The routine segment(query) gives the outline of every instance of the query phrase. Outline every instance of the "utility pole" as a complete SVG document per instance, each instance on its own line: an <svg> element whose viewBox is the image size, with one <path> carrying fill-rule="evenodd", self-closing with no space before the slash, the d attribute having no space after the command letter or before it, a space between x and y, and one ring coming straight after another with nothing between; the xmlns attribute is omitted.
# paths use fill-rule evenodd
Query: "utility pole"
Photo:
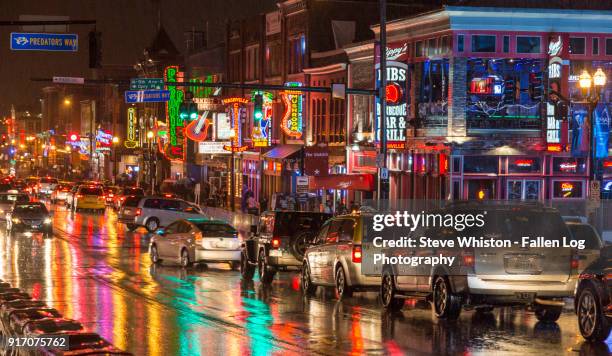
<svg viewBox="0 0 612 356"><path fill-rule="evenodd" d="M379 0L380 10L380 20L379 53L380 58L379 87L379 98L380 112L379 116L380 124L380 145L378 165L378 175L377 198L379 202L389 198L389 181L388 176L382 179L383 172L387 172L387 150L386 119L386 89L387 83L386 70L387 66L386 59L386 49L387 45L386 32L386 0Z"/></svg>

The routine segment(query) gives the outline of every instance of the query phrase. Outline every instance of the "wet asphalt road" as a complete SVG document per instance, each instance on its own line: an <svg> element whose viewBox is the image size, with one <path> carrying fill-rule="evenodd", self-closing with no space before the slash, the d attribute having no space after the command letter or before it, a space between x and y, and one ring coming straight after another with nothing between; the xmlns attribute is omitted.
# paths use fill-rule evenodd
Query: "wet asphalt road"
<svg viewBox="0 0 612 356"><path fill-rule="evenodd" d="M533 313L518 309L504 308L484 315L464 311L457 322L439 322L433 316L427 304L408 300L402 313L386 314L378 305L376 293L362 293L347 301L339 302L330 291L319 289L315 297L305 298L300 294L298 272L281 272L269 288L257 282L242 283L239 272L230 270L228 265L211 265L206 269L191 268L186 270L170 265L152 267L147 250L149 236L142 229L132 234L116 221L116 214L109 208L104 215L67 212L62 206L54 208L54 238L45 239L39 234L15 234L11 238L5 233L4 224L0 224L0 277L56 308L67 317L80 320L86 328L98 333L119 347L139 355L172 355L367 354L408 354L412 355L445 354L537 354L541 355L578 354L608 354L612 347L612 336L606 344L585 344L578 331L575 314L569 306L558 322L553 324L538 323Z"/></svg>

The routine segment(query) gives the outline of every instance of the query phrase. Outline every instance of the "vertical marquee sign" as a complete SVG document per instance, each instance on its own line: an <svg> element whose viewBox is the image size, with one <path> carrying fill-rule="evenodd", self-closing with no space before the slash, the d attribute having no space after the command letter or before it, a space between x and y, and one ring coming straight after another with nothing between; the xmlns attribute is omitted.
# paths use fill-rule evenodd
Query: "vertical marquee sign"
<svg viewBox="0 0 612 356"><path fill-rule="evenodd" d="M171 160L184 160L185 151L184 124L183 120L180 117L180 106L183 101L184 93L178 86L168 86L167 89L170 93L169 101L166 104L166 109L168 132L168 142L164 150L166 157ZM170 66L165 68L164 76L165 82L173 83L182 81L182 76L179 70L178 66Z"/></svg>
<svg viewBox="0 0 612 356"><path fill-rule="evenodd" d="M280 94L285 106L285 112L281 124L281 128L284 133L291 138L297 140L302 138L303 130L303 95L301 91L294 89L288 89L280 93ZM299 88L303 83L296 82L289 82L284 85L288 87Z"/></svg>
<svg viewBox="0 0 612 356"><path fill-rule="evenodd" d="M253 117L253 128L251 137L253 143L253 147L266 147L271 146L271 134L272 112L273 93L258 91L253 91L252 94L251 100L255 101L255 95L262 95L262 117L260 118Z"/></svg>
<svg viewBox="0 0 612 356"><path fill-rule="evenodd" d="M124 144L126 148L134 148L138 147L139 139L137 129L137 125L138 121L136 115L136 110L133 106L127 109L127 126L126 139Z"/></svg>
<svg viewBox="0 0 612 356"><path fill-rule="evenodd" d="M248 146L242 144L242 128L241 121L244 114L245 106L249 101L247 99L239 97L231 97L223 100L223 104L228 105L228 114L230 117L231 129L233 133L233 138L231 138L231 146L226 146L222 147L227 151L240 152L247 150Z"/></svg>
<svg viewBox="0 0 612 356"><path fill-rule="evenodd" d="M406 140L407 114L408 104L408 72L407 57L408 59L407 43L403 42L387 45L386 54L387 67L386 71L387 85L385 89L386 95L386 126L387 148L392 149L401 149L405 148ZM380 142L380 111L381 105L377 96L376 103L376 119L375 123L376 141ZM376 91L380 86L380 58L378 49L376 49L376 63L375 67L376 79Z"/></svg>
<svg viewBox="0 0 612 356"><path fill-rule="evenodd" d="M548 45L548 99L546 103L546 140L547 144L560 144L565 145L567 142L567 109L568 103L564 103L563 97L568 97L568 88L566 84L568 80L569 68L564 61L568 59L567 36L555 35L550 37Z"/></svg>

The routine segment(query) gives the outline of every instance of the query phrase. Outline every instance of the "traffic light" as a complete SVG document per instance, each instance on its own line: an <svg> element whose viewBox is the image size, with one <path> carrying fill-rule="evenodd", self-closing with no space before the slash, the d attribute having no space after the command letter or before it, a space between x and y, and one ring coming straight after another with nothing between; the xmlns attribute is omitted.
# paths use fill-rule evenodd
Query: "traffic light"
<svg viewBox="0 0 612 356"><path fill-rule="evenodd" d="M198 118L198 112L196 104L191 102L184 102L180 105L179 114L180 118L183 120L187 120L192 121Z"/></svg>
<svg viewBox="0 0 612 356"><path fill-rule="evenodd" d="M101 32L91 31L89 33L89 68L97 68L101 67L102 57L102 49L101 36Z"/></svg>
<svg viewBox="0 0 612 356"><path fill-rule="evenodd" d="M70 133L69 136L69 140L72 142L77 142L79 139L79 135L75 133Z"/></svg>
<svg viewBox="0 0 612 356"><path fill-rule="evenodd" d="M256 94L253 99L254 103L254 118L257 120L261 120L263 117L263 96L260 94Z"/></svg>

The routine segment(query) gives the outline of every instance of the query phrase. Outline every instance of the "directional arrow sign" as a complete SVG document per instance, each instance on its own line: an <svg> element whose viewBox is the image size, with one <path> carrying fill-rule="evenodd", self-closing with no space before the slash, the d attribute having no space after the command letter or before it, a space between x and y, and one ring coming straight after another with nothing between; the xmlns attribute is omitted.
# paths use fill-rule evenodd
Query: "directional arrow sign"
<svg viewBox="0 0 612 356"><path fill-rule="evenodd" d="M167 102L170 97L170 92L167 90L145 90L143 91L125 91L125 102L128 103L158 102Z"/></svg>

